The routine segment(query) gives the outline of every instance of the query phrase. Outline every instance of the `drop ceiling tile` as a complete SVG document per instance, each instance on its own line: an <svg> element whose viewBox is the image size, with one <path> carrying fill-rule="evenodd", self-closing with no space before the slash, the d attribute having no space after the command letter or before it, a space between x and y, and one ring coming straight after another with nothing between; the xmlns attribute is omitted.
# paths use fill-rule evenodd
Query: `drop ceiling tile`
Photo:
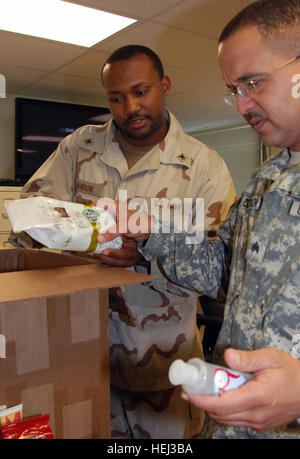
<svg viewBox="0 0 300 459"><path fill-rule="evenodd" d="M11 66L4 65L0 64L0 73L5 76L6 84L6 91L11 93L20 91L23 87L33 83L43 77L47 74L47 72L38 70L34 70L23 68Z"/></svg>
<svg viewBox="0 0 300 459"><path fill-rule="evenodd" d="M185 2L180 4L161 14L156 20L158 22L165 25L182 29L209 37L217 39L222 31L227 22L233 18L235 14L246 6L253 2L253 0L188 0Z"/></svg>
<svg viewBox="0 0 300 459"><path fill-rule="evenodd" d="M60 68L57 73L68 74L68 75L79 76L96 79L100 79L100 75L101 69L105 61L108 56L108 53L103 53L95 51L91 51L68 63L67 65Z"/></svg>
<svg viewBox="0 0 300 459"><path fill-rule="evenodd" d="M87 104L98 106L107 106L102 88L100 82L96 80L80 77L64 75L55 73L44 78L24 90L28 96L51 98L57 100L64 100L68 102Z"/></svg>
<svg viewBox="0 0 300 459"><path fill-rule="evenodd" d="M167 9L171 9L179 3L184 3L185 0L129 0L76 0L72 0L72 2L111 12L117 14L129 15L130 17L134 17L147 18L157 14Z"/></svg>
<svg viewBox="0 0 300 459"><path fill-rule="evenodd" d="M172 67L168 66L164 66L165 74L168 75L171 81L171 91L172 95L180 94L186 91L195 91L196 94L199 94L206 86L211 84L220 81L220 76L217 72L212 74L204 72L200 70L194 71L179 69Z"/></svg>
<svg viewBox="0 0 300 459"><path fill-rule="evenodd" d="M49 40L30 37L24 35L11 33L10 32L0 31L0 40L1 44L0 59L0 64L24 67L35 69L51 71L63 65L86 52L86 48L70 45L63 44Z"/></svg>
<svg viewBox="0 0 300 459"><path fill-rule="evenodd" d="M212 60L210 56L216 56L217 48L217 44L215 40L203 38L201 40L198 35L159 25L155 23L146 23L132 28L124 35L113 38L101 45L97 45L96 49L102 51L111 52L120 47L129 44L139 44L147 46L151 48L158 53L164 65L167 65L188 70L198 70L205 71L209 73L217 71L217 62L216 58Z"/></svg>

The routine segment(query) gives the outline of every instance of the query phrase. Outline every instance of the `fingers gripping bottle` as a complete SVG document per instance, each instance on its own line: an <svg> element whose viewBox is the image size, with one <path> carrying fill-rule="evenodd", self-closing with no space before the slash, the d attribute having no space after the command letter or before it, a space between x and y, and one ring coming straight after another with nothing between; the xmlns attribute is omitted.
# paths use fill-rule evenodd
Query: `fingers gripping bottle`
<svg viewBox="0 0 300 459"><path fill-rule="evenodd" d="M169 380L173 385L177 385L181 384L186 393L192 395L196 394L219 395L225 391L233 389L238 387L254 377L251 374L234 371L230 369L205 362L198 358L193 358L186 363L182 360L179 359L174 361L169 368Z"/></svg>

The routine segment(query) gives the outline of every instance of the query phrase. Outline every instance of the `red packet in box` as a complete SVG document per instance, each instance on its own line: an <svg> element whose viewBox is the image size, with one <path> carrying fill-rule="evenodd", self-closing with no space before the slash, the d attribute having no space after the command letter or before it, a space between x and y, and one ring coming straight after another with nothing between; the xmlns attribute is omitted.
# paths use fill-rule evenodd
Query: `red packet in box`
<svg viewBox="0 0 300 459"><path fill-rule="evenodd" d="M54 439L54 436L50 427L49 420L49 415L41 415L43 416L34 417L22 420L22 421L4 426L3 425L1 429L2 435L2 439Z"/></svg>

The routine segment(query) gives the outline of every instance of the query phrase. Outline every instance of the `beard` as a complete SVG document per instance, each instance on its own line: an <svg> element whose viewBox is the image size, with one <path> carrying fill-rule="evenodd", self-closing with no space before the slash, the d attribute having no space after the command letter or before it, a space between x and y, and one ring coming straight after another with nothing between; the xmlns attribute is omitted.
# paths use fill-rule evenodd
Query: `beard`
<svg viewBox="0 0 300 459"><path fill-rule="evenodd" d="M146 119L150 121L149 126L146 130L141 129L140 133L138 129L130 129L129 123L135 118L141 117L142 116L135 112L127 118L125 122L121 125L114 120L112 121L118 130L119 130L123 137L126 137L135 140L145 140L149 138L154 134L162 127L164 120L163 114L158 119L154 119L149 115L143 115L142 118Z"/></svg>

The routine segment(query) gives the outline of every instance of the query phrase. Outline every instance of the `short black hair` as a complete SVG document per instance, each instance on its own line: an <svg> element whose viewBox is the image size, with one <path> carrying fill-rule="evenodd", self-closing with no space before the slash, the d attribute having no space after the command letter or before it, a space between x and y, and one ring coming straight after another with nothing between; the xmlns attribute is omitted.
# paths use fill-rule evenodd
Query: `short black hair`
<svg viewBox="0 0 300 459"><path fill-rule="evenodd" d="M262 38L272 46L280 47L281 40L281 47L297 45L300 35L300 0L259 0L252 3L242 10L226 25L219 38L219 44L223 42L239 29L250 25L257 26ZM295 39L291 39L294 35Z"/></svg>
<svg viewBox="0 0 300 459"><path fill-rule="evenodd" d="M143 54L148 56L151 60L155 69L156 69L161 80L164 76L164 71L162 63L158 55L151 49L145 46L134 44L130 44L132 45L127 45L117 49L109 56L102 67L101 72L101 80L103 85L103 72L106 65L115 62L122 60L128 60L135 56L139 54Z"/></svg>

